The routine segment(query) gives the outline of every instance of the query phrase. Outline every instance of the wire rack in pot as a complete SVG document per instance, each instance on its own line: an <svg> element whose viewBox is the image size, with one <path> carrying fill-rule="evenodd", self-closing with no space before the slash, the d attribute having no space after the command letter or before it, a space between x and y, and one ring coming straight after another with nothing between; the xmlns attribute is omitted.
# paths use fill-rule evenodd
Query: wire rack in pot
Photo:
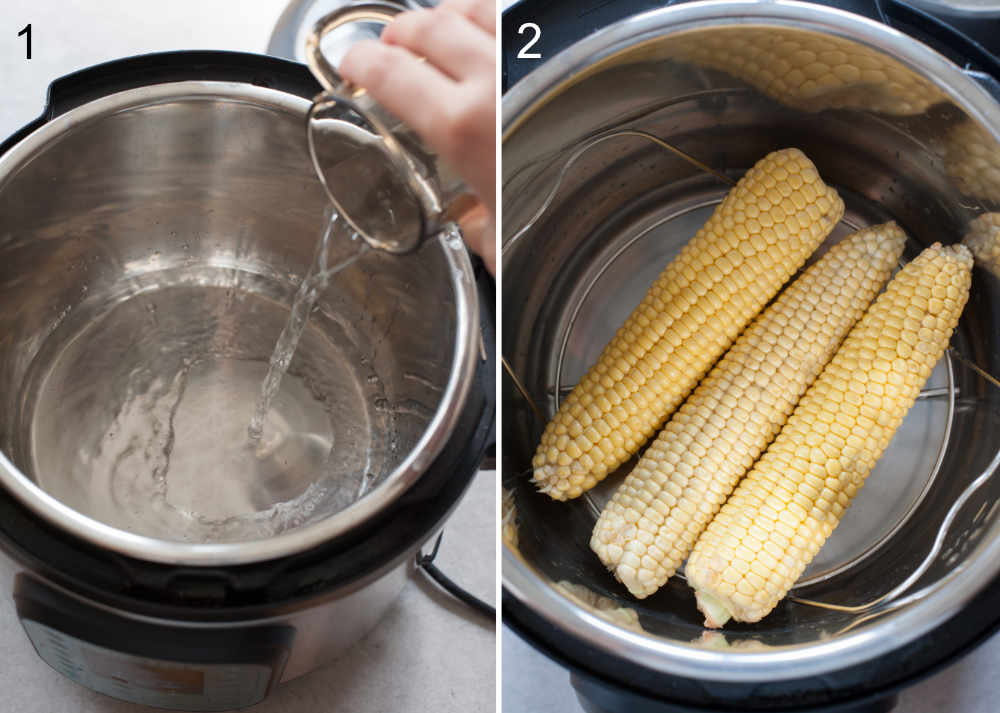
<svg viewBox="0 0 1000 713"><path fill-rule="evenodd" d="M942 555L946 539L959 513L977 491L987 483L1000 468L1000 450L982 472L970 482L952 503L941 523L931 546L915 568L903 581L883 594L856 605L846 605L796 596L794 586L787 599L802 605L859 615L837 633L843 633L879 616L922 600L945 586L963 570L963 565L953 568L948 574L921 588L913 588ZM594 147L611 140L630 137L651 143L693 166L729 187L736 183L733 179L666 141L648 132L630 128L608 130L583 140L569 150L556 175L555 179L536 211L503 245L507 249L531 230L550 208L568 173L577 161ZM953 364L957 361L974 371L993 387L1000 390L1000 380L951 345L943 358L947 380L946 386L924 387L917 400L936 399L946 400L948 408L946 434L950 431L955 405L960 395L954 379ZM558 409L561 401L576 385L564 382L564 367L570 330L566 329L561 341L556 364L554 381L545 387L544 400L554 411ZM531 409L537 421L536 434L538 438L547 421L543 411L506 358L501 356L502 365L520 397ZM939 469L948 440L947 434L937 457L934 473ZM600 506L588 498L589 506L596 518L600 513ZM674 576L683 579L684 575L682 570ZM855 230L862 226L850 226Z"/></svg>

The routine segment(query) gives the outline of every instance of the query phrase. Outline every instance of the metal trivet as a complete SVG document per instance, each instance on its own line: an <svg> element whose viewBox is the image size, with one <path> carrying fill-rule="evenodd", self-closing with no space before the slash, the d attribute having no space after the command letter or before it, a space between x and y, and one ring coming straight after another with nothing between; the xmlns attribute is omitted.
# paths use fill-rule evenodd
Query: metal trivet
<svg viewBox="0 0 1000 713"><path fill-rule="evenodd" d="M905 580L881 596L859 605L847 606L789 595L788 599L802 605L844 612L864 614L837 633L843 633L871 619L925 598L935 592L964 571L965 565L958 566L936 582L903 596L929 569L941 553L945 539L958 513L975 492L985 484L1000 468L1000 451L981 474L966 487L949 509L926 556ZM664 149L729 186L734 186L737 182L668 142L647 132L631 129L605 131L586 140L569 154L541 205L531 217L506 243L505 248L517 241L545 214L560 189L569 170L588 150L608 140L629 136L644 139ZM949 398L951 412L959 392L954 385L951 360L955 359L963 363L992 385L1000 389L1000 380L952 347L946 351L948 386L925 388L918 395L917 400ZM505 357L500 356L503 369L511 379L518 393L532 410L538 422L538 438L547 421L538 405ZM556 367L555 382L546 386L545 395L558 410L561 399L576 386L562 383L563 354ZM674 575L683 579L683 572L679 571ZM951 416L949 412L948 421L950 431ZM521 477L530 473L530 468Z"/></svg>

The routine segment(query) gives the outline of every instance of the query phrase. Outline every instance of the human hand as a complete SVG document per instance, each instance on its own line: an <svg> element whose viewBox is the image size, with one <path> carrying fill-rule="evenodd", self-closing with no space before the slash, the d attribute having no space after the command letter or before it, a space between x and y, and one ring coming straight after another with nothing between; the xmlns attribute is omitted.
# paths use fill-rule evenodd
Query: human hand
<svg viewBox="0 0 1000 713"><path fill-rule="evenodd" d="M366 89L376 100L409 126L450 165L462 175L484 205L477 218L461 226L470 248L482 257L491 273L495 274L496 256L495 236L496 116L495 0L447 0L435 9L410 11L399 14L384 30L379 41L362 41L353 46L340 64L339 71L345 79Z"/></svg>

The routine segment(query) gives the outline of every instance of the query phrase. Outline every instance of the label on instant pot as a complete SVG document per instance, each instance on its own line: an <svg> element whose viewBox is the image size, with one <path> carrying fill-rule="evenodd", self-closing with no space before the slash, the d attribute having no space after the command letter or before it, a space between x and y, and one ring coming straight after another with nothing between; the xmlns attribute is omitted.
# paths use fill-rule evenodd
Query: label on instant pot
<svg viewBox="0 0 1000 713"><path fill-rule="evenodd" d="M128 654L92 644L30 619L22 619L22 625L39 656L57 671L86 687L112 697L140 704L171 709L195 711L216 711L249 706L264 699L272 673L271 667L260 664L189 664Z"/></svg>

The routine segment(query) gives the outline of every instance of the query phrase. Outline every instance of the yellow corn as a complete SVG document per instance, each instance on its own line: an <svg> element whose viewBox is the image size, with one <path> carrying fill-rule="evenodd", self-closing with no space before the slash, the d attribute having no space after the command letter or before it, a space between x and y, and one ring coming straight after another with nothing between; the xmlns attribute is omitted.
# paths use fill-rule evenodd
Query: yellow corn
<svg viewBox="0 0 1000 713"><path fill-rule="evenodd" d="M555 584L554 588L591 613L610 621L620 627L632 629L639 632L644 631L639 619L638 613L632 608L623 606L615 600L597 593L584 585L563 580Z"/></svg>
<svg viewBox="0 0 1000 713"><path fill-rule="evenodd" d="M825 185L811 161L798 149L785 149L765 156L739 181L681 253L668 265L547 426L533 460L534 481L541 491L558 500L578 497L637 452L747 324L778 291L840 220L844 205L835 190Z"/></svg>
<svg viewBox="0 0 1000 713"><path fill-rule="evenodd" d="M974 256L976 263L1000 278L1000 213L985 213L972 220L969 225L968 230L962 242L970 249Z"/></svg>
<svg viewBox="0 0 1000 713"><path fill-rule="evenodd" d="M699 536L741 478L780 429L802 394L830 359L843 339L890 277L904 247L905 233L893 222L857 232L840 242L799 277L751 324L670 420L602 512L593 532L591 548L636 598L653 595L681 565Z"/></svg>
<svg viewBox="0 0 1000 713"><path fill-rule="evenodd" d="M943 135L943 162L946 173L953 178L956 185L962 193L983 202L996 204L1000 203L1000 145L985 128L970 119L959 123Z"/></svg>
<svg viewBox="0 0 1000 713"><path fill-rule="evenodd" d="M819 111L844 108L899 115L919 115L932 105L948 100L941 90L909 68L879 50L865 46L855 41L831 35L821 36L791 28L741 27L716 30L707 36L703 33L681 35L664 44L664 51L668 56L704 67L720 70L755 87L767 95L791 106L808 111Z"/></svg>
<svg viewBox="0 0 1000 713"><path fill-rule="evenodd" d="M501 539L504 544L513 549L517 550L519 547L519 537L517 527L517 513L513 491L502 488L501 511Z"/></svg>
<svg viewBox="0 0 1000 713"><path fill-rule="evenodd" d="M851 331L835 355L803 397L773 443L744 478L695 545L684 570L709 627L722 626L729 618L752 623L767 615L786 594L832 532L885 448L948 344L969 294L972 258L966 246L929 246L897 275Z"/></svg>

